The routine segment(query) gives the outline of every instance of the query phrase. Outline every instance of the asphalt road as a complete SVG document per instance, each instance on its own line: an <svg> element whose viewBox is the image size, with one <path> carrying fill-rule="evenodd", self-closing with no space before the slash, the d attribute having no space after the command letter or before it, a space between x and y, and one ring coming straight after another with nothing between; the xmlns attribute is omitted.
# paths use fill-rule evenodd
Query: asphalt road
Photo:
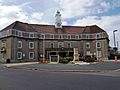
<svg viewBox="0 0 120 90"><path fill-rule="evenodd" d="M0 68L0 90L120 90L120 74L116 76L111 74L112 75L104 74L98 74L100 73L91 74L89 73L85 74L78 72L47 72L27 70L22 69L4 68L1 65Z"/></svg>
<svg viewBox="0 0 120 90"><path fill-rule="evenodd" d="M120 69L120 61L118 64L114 64L114 62L101 62L101 63L86 65L76 65L72 64L74 65L69 64L71 65L67 64L35 64L25 65L19 66L15 66L15 68L22 68L26 69L24 68L29 69L38 69L39 71L39 69L43 70L41 69L46 70L57 70L55 71L59 70L57 71L62 70L98 70L98 71L113 70Z"/></svg>

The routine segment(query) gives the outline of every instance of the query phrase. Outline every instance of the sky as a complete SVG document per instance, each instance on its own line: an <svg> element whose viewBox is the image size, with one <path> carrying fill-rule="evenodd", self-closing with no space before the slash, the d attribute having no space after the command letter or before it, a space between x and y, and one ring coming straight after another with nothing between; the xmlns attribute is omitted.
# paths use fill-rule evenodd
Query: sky
<svg viewBox="0 0 120 90"><path fill-rule="evenodd" d="M19 21L28 23L37 24L54 24L55 20L55 14L57 10L61 10L60 11L62 15L62 25L81 26L97 25L100 27L108 33L110 42L110 46L112 47L114 46L113 37L113 32L114 30L118 30L119 31L115 32L116 40L116 44L118 41L119 51L120 49L120 35L119 37L120 31L120 0L0 0L0 30L1 30L7 26L15 21Z"/></svg>

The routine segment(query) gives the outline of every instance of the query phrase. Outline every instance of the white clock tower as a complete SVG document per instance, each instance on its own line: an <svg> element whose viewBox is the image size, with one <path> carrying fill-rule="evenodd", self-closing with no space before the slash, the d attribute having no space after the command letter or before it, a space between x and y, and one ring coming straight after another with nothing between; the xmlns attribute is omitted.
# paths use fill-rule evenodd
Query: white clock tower
<svg viewBox="0 0 120 90"><path fill-rule="evenodd" d="M59 11L57 11L55 15L55 28L62 28L62 26L61 15Z"/></svg>

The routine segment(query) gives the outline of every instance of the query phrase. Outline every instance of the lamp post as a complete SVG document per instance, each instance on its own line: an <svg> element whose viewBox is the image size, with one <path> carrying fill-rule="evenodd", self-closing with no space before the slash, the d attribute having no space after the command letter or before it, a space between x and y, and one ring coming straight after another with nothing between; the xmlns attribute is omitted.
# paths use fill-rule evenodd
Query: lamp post
<svg viewBox="0 0 120 90"><path fill-rule="evenodd" d="M115 36L115 32L117 32L117 30L115 30L113 31L114 41L114 48L116 48L116 41Z"/></svg>

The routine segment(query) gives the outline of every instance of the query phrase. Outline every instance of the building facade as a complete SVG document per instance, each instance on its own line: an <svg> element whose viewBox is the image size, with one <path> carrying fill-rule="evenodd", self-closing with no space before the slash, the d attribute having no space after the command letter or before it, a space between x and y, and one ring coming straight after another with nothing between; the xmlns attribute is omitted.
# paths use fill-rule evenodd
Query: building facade
<svg viewBox="0 0 120 90"><path fill-rule="evenodd" d="M58 10L55 16L56 20L55 25L49 25L31 24L25 23L18 21L13 22L13 23L2 30L0 32L0 62L6 62L6 60L10 60L10 62L29 61L47 60L51 62L60 62L60 59L64 58L68 58L71 62L72 61L80 59L77 57L82 57L88 55L93 56L93 55L102 60L104 59L108 59L108 51L109 41L107 33L102 29L96 25L88 26L62 26L61 17L61 15L59 11Z"/></svg>

